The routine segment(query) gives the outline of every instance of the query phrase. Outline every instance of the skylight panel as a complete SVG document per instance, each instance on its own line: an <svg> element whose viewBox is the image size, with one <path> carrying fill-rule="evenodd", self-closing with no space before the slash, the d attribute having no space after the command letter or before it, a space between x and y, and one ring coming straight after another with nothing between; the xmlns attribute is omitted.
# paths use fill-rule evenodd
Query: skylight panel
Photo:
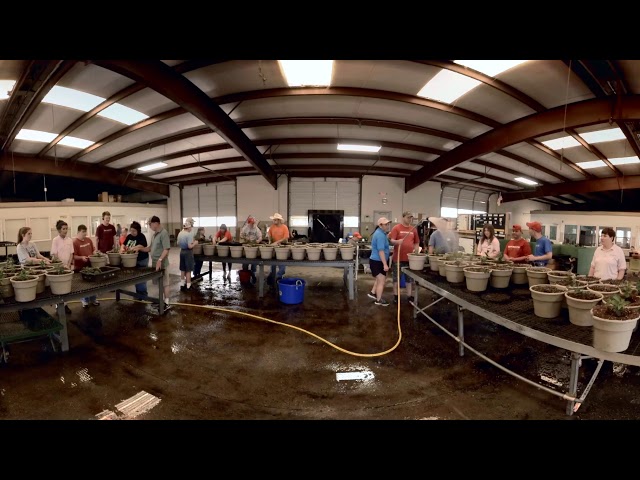
<svg viewBox="0 0 640 480"><path fill-rule="evenodd" d="M582 145L573 137L569 136L559 138L542 142L544 145L553 150L560 150L564 148L569 148Z"/></svg>
<svg viewBox="0 0 640 480"><path fill-rule="evenodd" d="M149 117L148 116L131 108L116 103L98 113L98 115L127 125L131 125L139 122Z"/></svg>
<svg viewBox="0 0 640 480"><path fill-rule="evenodd" d="M146 172L154 170L160 169L167 166L168 164L164 162L159 162L151 164L141 167L140 166L137 170Z"/></svg>
<svg viewBox="0 0 640 480"><path fill-rule="evenodd" d="M452 103L466 93L481 83L467 76L456 73L449 70L443 69L430 80L417 94L417 96L431 99L446 103Z"/></svg>
<svg viewBox="0 0 640 480"><path fill-rule="evenodd" d="M590 144L599 143L617 140L624 139L626 138L624 134L620 128L612 128L610 129L602 130L598 131L590 132L580 134L581 137Z"/></svg>
<svg viewBox="0 0 640 480"><path fill-rule="evenodd" d="M26 129L21 129L19 133L16 135L16 139L23 140L40 142L49 143L56 138L58 134L48 132ZM71 147L84 149L94 144L95 142L70 136L65 136L58 144Z"/></svg>
<svg viewBox="0 0 640 480"><path fill-rule="evenodd" d="M455 63L471 68L488 76L493 77L518 65L528 61L526 60L454 60Z"/></svg>
<svg viewBox="0 0 640 480"><path fill-rule="evenodd" d="M94 144L95 142L75 137L69 136L64 136L59 142L60 145L63 145L76 148L84 149Z"/></svg>
<svg viewBox="0 0 640 480"><path fill-rule="evenodd" d="M285 79L290 87L309 86L329 86L331 82L334 60L279 60L280 65Z"/></svg>
<svg viewBox="0 0 640 480"><path fill-rule="evenodd" d="M597 160L595 161L582 162L575 164L577 165L583 169L590 169L604 167L607 165L601 160Z"/></svg>
<svg viewBox="0 0 640 480"><path fill-rule="evenodd" d="M341 151L366 152L370 152L377 153L381 148L381 146L367 145L343 144L338 144L337 149Z"/></svg>
<svg viewBox="0 0 640 480"><path fill-rule="evenodd" d="M42 101L45 102L86 112L92 109L104 101L104 98L74 89L58 86L54 86L44 98Z"/></svg>
<svg viewBox="0 0 640 480"><path fill-rule="evenodd" d="M630 157L625 157L615 158L609 159L612 164L616 165L620 165L631 164L640 163L640 159L636 156L632 156Z"/></svg>
<svg viewBox="0 0 640 480"><path fill-rule="evenodd" d="M13 89L16 82L15 80L0 80L0 100L4 100L8 98L9 98L9 92Z"/></svg>

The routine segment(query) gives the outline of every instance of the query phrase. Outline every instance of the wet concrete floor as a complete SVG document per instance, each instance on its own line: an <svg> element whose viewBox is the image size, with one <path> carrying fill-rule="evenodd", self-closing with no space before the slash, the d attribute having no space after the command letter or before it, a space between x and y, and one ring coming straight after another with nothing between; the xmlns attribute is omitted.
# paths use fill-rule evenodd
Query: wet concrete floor
<svg viewBox="0 0 640 480"><path fill-rule="evenodd" d="M257 287L241 285L234 269L230 282L224 279L218 264L210 282L207 277L188 293L179 290L178 251L171 250L172 308L162 317L156 316L154 306L130 301L102 300L101 305L83 309L79 303L70 303L69 328L70 352L53 353L46 339L11 344L9 363L0 365L0 419L92 419L105 410L117 413L116 405L144 390L161 401L137 419L263 420L268 419L308 420L317 419L352 420L603 420L640 418L640 369L631 366L619 372L607 361L585 402L572 417L565 414L566 401L512 377L471 352L460 358L457 343L422 315L415 319L403 293L398 325L397 306L376 306L367 295L374 281L369 274L358 273L356 299L350 302L340 269L289 267L286 275L306 280L303 303L292 306L279 302L277 289L266 289L265 298L259 300ZM569 379L570 353L518 334L465 311L465 339L476 349L526 378L559 391L566 391ZM442 300L429 313L451 331L456 332L455 305ZM597 363L586 359L580 373L579 394L583 391ZM392 301L390 278L384 296ZM428 294L421 288L421 305ZM155 294L157 287L149 284L150 293Z"/></svg>

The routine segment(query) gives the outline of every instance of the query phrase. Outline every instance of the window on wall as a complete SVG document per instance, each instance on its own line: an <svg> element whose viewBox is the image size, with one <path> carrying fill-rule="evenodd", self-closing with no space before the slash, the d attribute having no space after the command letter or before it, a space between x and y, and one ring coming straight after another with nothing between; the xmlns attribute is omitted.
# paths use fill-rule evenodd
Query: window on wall
<svg viewBox="0 0 640 480"><path fill-rule="evenodd" d="M631 234L631 228L619 227L614 230L616 230L616 244L622 248L630 248Z"/></svg>
<svg viewBox="0 0 640 480"><path fill-rule="evenodd" d="M579 236L578 245L583 246L598 246L598 237L596 233L596 226L580 226L579 232Z"/></svg>
<svg viewBox="0 0 640 480"><path fill-rule="evenodd" d="M564 235L564 239L562 243L575 245L577 242L577 225L565 225Z"/></svg>

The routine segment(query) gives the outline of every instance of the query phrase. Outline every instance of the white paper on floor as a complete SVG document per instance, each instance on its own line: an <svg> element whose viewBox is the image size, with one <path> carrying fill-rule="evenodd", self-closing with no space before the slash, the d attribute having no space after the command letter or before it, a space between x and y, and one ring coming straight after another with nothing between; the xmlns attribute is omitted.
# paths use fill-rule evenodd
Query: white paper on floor
<svg viewBox="0 0 640 480"><path fill-rule="evenodd" d="M364 371L362 372L337 372L336 377L337 381L346 380L367 380L375 378L373 372L369 371Z"/></svg>

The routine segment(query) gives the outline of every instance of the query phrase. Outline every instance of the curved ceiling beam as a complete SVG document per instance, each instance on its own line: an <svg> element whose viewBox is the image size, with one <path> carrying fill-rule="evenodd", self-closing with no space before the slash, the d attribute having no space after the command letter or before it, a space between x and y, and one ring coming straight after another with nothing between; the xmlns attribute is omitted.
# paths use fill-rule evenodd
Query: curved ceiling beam
<svg viewBox="0 0 640 480"><path fill-rule="evenodd" d="M593 99L558 107L517 120L481 135L455 148L412 175L405 183L405 191L407 192L434 177L468 160L523 141L559 131L566 127L572 128L606 122L617 119L625 121L640 118L640 95L633 95L611 99Z"/></svg>
<svg viewBox="0 0 640 480"><path fill-rule="evenodd" d="M566 194L586 194L596 192L602 192L611 190L632 189L640 188L640 175L635 175L618 178L604 178L570 182L566 182L561 184L547 185L531 190L519 192L511 192L503 195L503 202L540 197L561 195Z"/></svg>
<svg viewBox="0 0 640 480"><path fill-rule="evenodd" d="M5 109L0 126L0 151L8 151L16 136L34 111L55 84L75 65L76 61L65 60L49 61L34 60L30 62L14 87L8 104Z"/></svg>
<svg viewBox="0 0 640 480"><path fill-rule="evenodd" d="M452 187L458 185L467 185L477 187L483 189L489 190L492 192L496 192L501 191L498 186L472 180L467 180L449 176L445 175L440 175L435 181L443 183L447 183L447 186Z"/></svg>
<svg viewBox="0 0 640 480"><path fill-rule="evenodd" d="M147 86L137 83L135 83L114 94L103 102L81 116L69 125L55 138L40 151L36 156L41 157L61 140L102 111L117 102L132 95L142 90ZM220 62L211 60L189 60L174 66L172 70L182 74Z"/></svg>
<svg viewBox="0 0 640 480"><path fill-rule="evenodd" d="M82 163L72 166L68 164L53 161L32 156L21 155L10 153L4 153L0 158L0 171L13 171L49 175L63 176L123 186L139 190L158 193L169 197L169 187L166 183L143 176L138 176L134 179L132 175L128 172Z"/></svg>
<svg viewBox="0 0 640 480"><path fill-rule="evenodd" d="M144 60L97 60L96 64L137 81L147 86L176 103L197 118L231 144L273 187L277 190L277 177L275 172L246 135L226 113L220 107L192 82L160 61Z"/></svg>

